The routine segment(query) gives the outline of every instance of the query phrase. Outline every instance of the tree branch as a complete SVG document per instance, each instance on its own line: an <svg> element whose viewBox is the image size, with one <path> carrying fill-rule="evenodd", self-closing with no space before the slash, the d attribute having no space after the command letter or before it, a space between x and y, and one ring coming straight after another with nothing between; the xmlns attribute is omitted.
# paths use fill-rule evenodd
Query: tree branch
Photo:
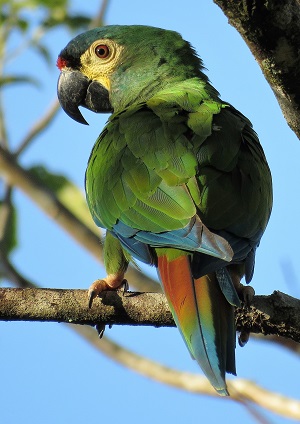
<svg viewBox="0 0 300 424"><path fill-rule="evenodd" d="M300 59L299 55L300 41L300 4L298 0L271 0L267 1L253 0L245 0L237 2L230 0L214 0L228 18L231 25L236 28L250 49L261 68L276 97L284 115L289 125L300 139L300 91L299 87L300 71Z"/></svg>
<svg viewBox="0 0 300 424"><path fill-rule="evenodd" d="M16 268L11 262L5 253L0 249L0 261L2 269L3 274L7 280L16 285L19 287L26 288L30 288L28 287L35 288L35 284L30 281L23 276Z"/></svg>
<svg viewBox="0 0 300 424"><path fill-rule="evenodd" d="M51 123L56 115L60 109L59 101L56 98L47 110L46 110L45 114L36 121L33 125L20 143L15 153L14 152L15 156L19 156L28 146L35 138L39 136L44 129Z"/></svg>
<svg viewBox="0 0 300 424"><path fill-rule="evenodd" d="M91 325L100 324L135 325L153 326L158 327L175 325L164 295L157 293L146 293L111 291L103 292L101 298L95 299L92 309L87 308L87 290L43 289L20 289L2 288L0 292L0 321L49 321ZM276 290L271 296L255 296L251 308L239 308L236 312L237 330L245 329L253 333L276 334L300 342L300 301Z"/></svg>
<svg viewBox="0 0 300 424"><path fill-rule="evenodd" d="M94 325L98 323L128 325L175 326L165 298L162 294L154 293L139 293L103 292L103 296L94 300L94 306L89 310L87 306L87 290L39 289L8 289L2 288L0 292L0 320L9 321L48 321ZM195 393L217 396L207 380L201 376L175 370L150 360L124 348L107 338L99 339L96 332L87 326L77 325L72 325L72 329L88 340L93 345L111 358L143 375L172 386ZM300 316L300 301L278 291L269 296L254 296L254 306L249 310L239 310L236 315L238 326L246 324L249 329L266 333L273 329L276 333L281 332L299 340ZM300 420L300 402L266 390L253 383L243 379L228 380L228 386L231 396L231 400L235 400L247 406L253 403L284 416ZM293 311L288 305L294 304Z"/></svg>
<svg viewBox="0 0 300 424"><path fill-rule="evenodd" d="M110 0L102 0L104 1L100 2L100 6L99 10L97 14L91 21L89 28L93 28L97 27L102 26L104 25L105 17L106 14L109 6Z"/></svg>
<svg viewBox="0 0 300 424"><path fill-rule="evenodd" d="M0 320L9 321L44 321L94 325L98 323L103 324L133 325L166 326L175 326L173 319L165 298L162 294L154 293L138 293L128 292L124 294L120 291L103 292L102 298L95 299L91 309L88 308L87 290L43 289L2 288L0 291Z"/></svg>
<svg viewBox="0 0 300 424"><path fill-rule="evenodd" d="M298 356L300 355L300 343L296 342L293 340L283 337L275 335L270 335L266 336L258 333L254 335L255 339L269 343L275 343L280 346L284 348L290 352L293 353Z"/></svg>

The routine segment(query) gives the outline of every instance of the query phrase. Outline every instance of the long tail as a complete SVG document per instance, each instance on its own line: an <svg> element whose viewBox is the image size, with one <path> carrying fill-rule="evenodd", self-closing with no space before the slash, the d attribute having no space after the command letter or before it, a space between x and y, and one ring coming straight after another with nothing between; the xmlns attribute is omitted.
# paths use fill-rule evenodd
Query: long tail
<svg viewBox="0 0 300 424"><path fill-rule="evenodd" d="M224 396L229 395L225 379L225 372L236 374L235 363L235 338L234 307L229 304L221 290L214 272L194 280L191 272L190 257L184 253L180 256L170 259L167 253L158 256L158 268L163 287L176 323L192 356L196 359L205 374L218 393Z"/></svg>

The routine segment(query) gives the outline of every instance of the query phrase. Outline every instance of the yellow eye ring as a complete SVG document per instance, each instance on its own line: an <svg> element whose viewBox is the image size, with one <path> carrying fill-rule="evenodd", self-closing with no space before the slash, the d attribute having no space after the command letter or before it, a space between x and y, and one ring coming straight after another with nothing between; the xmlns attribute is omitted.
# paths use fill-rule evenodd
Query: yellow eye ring
<svg viewBox="0 0 300 424"><path fill-rule="evenodd" d="M104 59L108 57L110 53L110 50L108 46L104 44L100 44L95 47L95 53L100 59Z"/></svg>

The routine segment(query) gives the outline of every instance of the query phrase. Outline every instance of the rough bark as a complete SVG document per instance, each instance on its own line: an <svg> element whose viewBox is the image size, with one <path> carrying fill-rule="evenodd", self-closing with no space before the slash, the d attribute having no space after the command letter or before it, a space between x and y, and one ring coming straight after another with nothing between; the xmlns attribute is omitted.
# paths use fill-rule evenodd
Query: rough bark
<svg viewBox="0 0 300 424"><path fill-rule="evenodd" d="M0 321L47 321L94 325L99 324L136 325L153 326L158 327L175 325L165 297L160 293L117 292L113 291L103 292L101 298L95 299L91 310L87 306L87 290L41 289L18 289L2 288L0 292ZM300 300L294 298L276 290L271 296L255 296L251 308L244 309L240 307L236 312L237 330L244 329L253 333L273 334L291 339L300 342Z"/></svg>
<svg viewBox="0 0 300 424"><path fill-rule="evenodd" d="M256 0L245 0L241 1L227 0L214 0L228 18L231 25L236 28L250 49L261 68L276 97L284 115L289 125L300 139L300 57L299 53L300 47L300 0L270 0L266 1Z"/></svg>

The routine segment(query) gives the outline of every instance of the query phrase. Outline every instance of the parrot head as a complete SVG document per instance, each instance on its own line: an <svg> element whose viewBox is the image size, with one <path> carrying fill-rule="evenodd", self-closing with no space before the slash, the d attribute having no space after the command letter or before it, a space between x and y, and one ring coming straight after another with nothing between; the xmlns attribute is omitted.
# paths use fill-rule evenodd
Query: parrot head
<svg viewBox="0 0 300 424"><path fill-rule="evenodd" d="M134 103L146 101L156 92L177 81L182 81L189 78L199 77L203 80L208 81L207 77L201 72L202 62L188 42L184 41L177 32L146 26L122 26L114 25L93 29L77 36L61 51L57 61L57 66L61 72L58 83L58 97L63 110L72 118L80 123L87 124L78 107L82 106L98 113L116 112Z"/></svg>

